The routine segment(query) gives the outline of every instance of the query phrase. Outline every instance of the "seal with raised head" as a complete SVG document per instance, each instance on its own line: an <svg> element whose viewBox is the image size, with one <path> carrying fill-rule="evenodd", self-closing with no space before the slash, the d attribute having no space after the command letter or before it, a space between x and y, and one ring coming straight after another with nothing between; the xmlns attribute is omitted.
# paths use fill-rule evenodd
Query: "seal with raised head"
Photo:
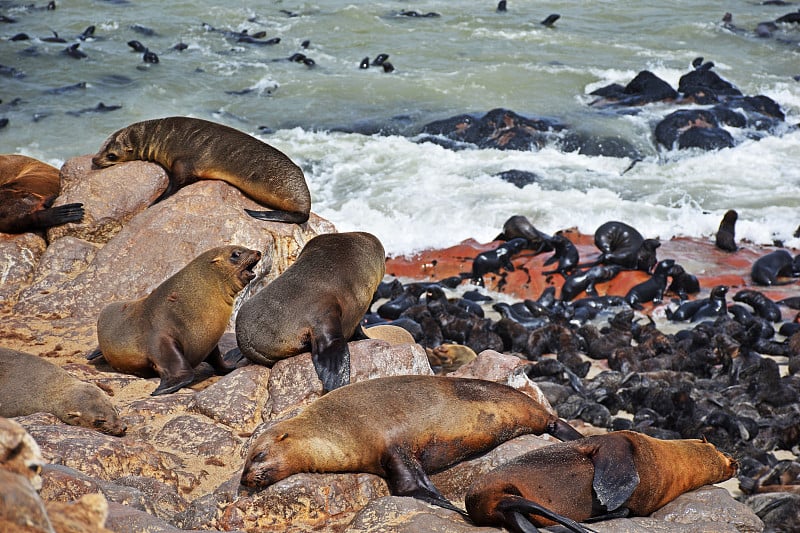
<svg viewBox="0 0 800 533"><path fill-rule="evenodd" d="M728 210L724 215L721 221L715 236L715 246L723 251L734 252L738 249L735 239L735 227L738 217L738 213L734 210Z"/></svg>
<svg viewBox="0 0 800 533"><path fill-rule="evenodd" d="M165 199L181 188L202 179L216 179L229 183L260 204L276 211L245 211L256 219L300 224L308 220L311 202L310 195L302 170L284 153L252 136L231 127L210 121L187 117L169 117L134 123L113 133L91 160L95 166L104 168L124 161L141 160L155 162L165 168L170 178L168 187L156 202Z"/></svg>
<svg viewBox="0 0 800 533"><path fill-rule="evenodd" d="M89 360L101 356L116 370L149 377L156 373L162 379L152 395L171 393L191 383L195 378L194 368L205 360L221 373L228 373L235 368L225 362L219 350L218 343L230 319L235 297L255 276L252 269L261 258L261 252L240 246L231 245L213 248L201 254L143 298L132 301L110 303L103 308L98 317L97 328L99 348L88 355Z"/></svg>
<svg viewBox="0 0 800 533"><path fill-rule="evenodd" d="M125 435L126 427L108 397L99 387L76 378L60 367L33 354L0 347L0 416L5 417L23 416L39 412L51 413L66 424L84 427L115 436Z"/></svg>
<svg viewBox="0 0 800 533"><path fill-rule="evenodd" d="M254 441L250 447L241 480L243 485L253 488L263 488L297 473L368 472L385 478L393 495L410 496L452 508L432 483L428 475L485 452L518 435L549 433L561 439L580 438L580 434L550 411L527 395L509 386L484 380L424 375L404 375L372 379L351 384L322 396L296 416L273 424Z"/></svg>
<svg viewBox="0 0 800 533"><path fill-rule="evenodd" d="M385 273L385 254L383 246L374 235L364 232L350 232L318 235L307 242L295 262L273 281L241 306L236 317L236 336L239 349L250 361L269 366L280 360L310 351L315 368L325 390L329 391L348 383L350 378L350 356L347 342L357 334L364 337L360 322L370 305L374 294Z"/></svg>
<svg viewBox="0 0 800 533"><path fill-rule="evenodd" d="M60 179L59 170L52 166L30 157L19 155L0 155L0 233L15 234L41 230L64 223L81 221L84 214L83 204L79 203L66 204L58 207L51 207L60 192Z"/></svg>
<svg viewBox="0 0 800 533"><path fill-rule="evenodd" d="M476 525L504 526L513 531L532 531L531 525L545 526L554 524L553 515L581 521L625 510L636 516L647 516L685 492L729 479L735 475L738 463L708 442L696 439L674 440L661 440L636 432L624 430L546 446L524 454L478 478L468 490L465 499L467 512Z"/></svg>

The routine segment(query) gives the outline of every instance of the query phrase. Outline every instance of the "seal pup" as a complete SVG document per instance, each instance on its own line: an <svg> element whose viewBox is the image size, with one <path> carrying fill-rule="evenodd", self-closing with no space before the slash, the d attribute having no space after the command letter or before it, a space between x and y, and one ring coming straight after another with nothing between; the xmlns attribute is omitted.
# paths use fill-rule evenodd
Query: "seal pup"
<svg viewBox="0 0 800 533"><path fill-rule="evenodd" d="M104 168L124 161L141 160L155 162L165 168L170 177L169 186L154 203L165 199L181 188L202 179L217 179L229 183L257 202L276 211L260 211L246 210L249 215L261 220L302 224L308 220L311 202L310 195L302 170L285 154L271 146L243 132L221 124L189 117L169 117L134 123L113 133L91 160L94 166Z"/></svg>
<svg viewBox="0 0 800 533"><path fill-rule="evenodd" d="M51 207L60 192L60 178L59 169L30 157L19 155L0 155L0 232L14 234L43 230L53 226L82 220L84 214L83 203L73 203L55 207Z"/></svg>
<svg viewBox="0 0 800 533"><path fill-rule="evenodd" d="M368 472L385 478L393 495L414 497L448 508L454 508L427 477L452 465L490 450L505 441L523 434L547 432L561 439L580 438L580 434L537 401L510 386L484 380L424 375L401 375L367 380L347 385L322 396L292 418L274 423L250 445L240 483L249 488L264 488L299 472Z"/></svg>
<svg viewBox="0 0 800 533"><path fill-rule="evenodd" d="M504 526L514 531L532 531L531 526L551 526L554 521L549 512L576 521L607 517L611 513L627 510L633 516L647 516L685 492L729 479L737 473L737 462L708 442L696 439L662 440L632 431L624 430L543 447L520 456L476 479L465 495L466 510L476 525Z"/></svg>
<svg viewBox="0 0 800 533"><path fill-rule="evenodd" d="M570 301L577 297L581 292L585 291L587 295L593 296L597 295L595 284L610 281L621 271L621 267L614 265L595 265L587 270L575 272L566 278L561 288L560 299L565 302Z"/></svg>
<svg viewBox="0 0 800 533"><path fill-rule="evenodd" d="M132 301L110 303L101 310L97 323L98 348L86 357L91 360L101 356L117 371L148 376L155 371L161 378L160 384L151 394L156 395L171 393L191 383L195 378L194 368L205 360L221 373L230 372L235 368L224 361L217 344L229 322L235 297L255 276L252 269L261 258L259 251L231 245L213 248L201 254L143 298Z"/></svg>
<svg viewBox="0 0 800 533"><path fill-rule="evenodd" d="M553 251L551 243L552 236L544 233L537 229L525 216L519 215L512 215L504 224L502 232L493 240L504 240L508 241L517 238L524 238L527 242L526 248L532 250L537 253Z"/></svg>
<svg viewBox="0 0 800 533"><path fill-rule="evenodd" d="M675 263L674 259L664 259L658 263L650 279L640 283L631 288L624 298L633 309L643 309L642 303L649 302L660 302L666 289L669 276Z"/></svg>
<svg viewBox="0 0 800 533"><path fill-rule="evenodd" d="M569 272L573 271L578 265L579 259L579 253L576 246L567 238L562 235L556 234L551 238L550 243L554 250L554 254L543 263L543 267L557 262L557 268L552 271L542 271L543 275L559 273L566 279Z"/></svg>
<svg viewBox="0 0 800 533"><path fill-rule="evenodd" d="M496 248L479 254L473 259L471 279L473 283L479 286L484 286L483 274L484 275L490 272L499 273L501 268L511 271L515 270L512 260L513 256L517 254L526 247L527 243L526 239L519 237L507 241Z"/></svg>
<svg viewBox="0 0 800 533"><path fill-rule="evenodd" d="M357 332L360 338L364 337L360 321L369 308L374 294L385 273L385 254L383 246L374 235L364 232L352 232L318 235L307 242L295 262L266 287L242 304L236 319L236 335L239 349L250 361L269 366L280 360L310 351L315 368L325 390L330 391L348 383L350 378L350 356L347 343Z"/></svg>
<svg viewBox="0 0 800 533"><path fill-rule="evenodd" d="M106 394L94 384L83 382L58 366L33 354L0 347L0 416L5 417L23 416L39 412L51 413L66 424L84 427L115 436L125 435L126 427Z"/></svg>
<svg viewBox="0 0 800 533"><path fill-rule="evenodd" d="M716 247L722 250L730 252L735 252L738 248L735 241L735 227L738 217L738 213L734 210L729 210L724 214L715 237L715 243Z"/></svg>

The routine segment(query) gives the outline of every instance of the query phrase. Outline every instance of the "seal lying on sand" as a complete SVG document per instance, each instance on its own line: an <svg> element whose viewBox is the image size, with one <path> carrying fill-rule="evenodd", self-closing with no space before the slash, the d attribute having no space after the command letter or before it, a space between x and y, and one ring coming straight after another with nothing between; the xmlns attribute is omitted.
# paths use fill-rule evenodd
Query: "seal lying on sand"
<svg viewBox="0 0 800 533"><path fill-rule="evenodd" d="M350 378L350 356L347 342L357 333L363 339L360 323L385 272L385 251L379 240L373 235L363 232L351 232L319 235L308 241L294 263L266 287L242 304L236 319L236 335L239 349L250 361L269 366L280 360L310 351L315 368L325 390L332 390L348 383Z"/></svg>
<svg viewBox="0 0 800 533"><path fill-rule="evenodd" d="M85 427L116 436L124 435L126 428L108 397L101 389L94 385L80 380L58 366L32 354L0 347L0 416L5 417L23 416L39 412L51 413L67 424Z"/></svg>
<svg viewBox="0 0 800 533"><path fill-rule="evenodd" d="M647 516L685 492L734 477L737 469L737 462L719 451L710 443L696 439L678 440L662 440L632 431L617 431L610 433L543 447L527 453L479 477L468 490L464 501L468 514L477 525L503 526L515 531L533 531L530 525L543 526L554 524L553 518L560 516L576 521L582 521L626 509L634 516Z"/></svg>
<svg viewBox="0 0 800 533"><path fill-rule="evenodd" d="M257 438L250 448L241 481L246 487L263 488L299 472L367 472L386 478L391 494L415 497L450 508L454 508L431 482L428 475L489 450L507 440L523 434L547 432L561 439L579 438L580 434L526 394L508 386L483 380L422 375L407 375L372 379L345 386L322 396L293 418L275 423Z"/></svg>
<svg viewBox="0 0 800 533"><path fill-rule="evenodd" d="M54 207L50 207L60 192L60 177L58 169L33 158L20 155L0 155L0 233L10 233L15 234L41 230L64 223L80 221L84 216L83 204L75 203Z"/></svg>
<svg viewBox="0 0 800 533"><path fill-rule="evenodd" d="M195 367L205 360L223 374L234 369L223 360L217 345L231 317L235 297L255 276L252 269L262 256L260 252L239 246L223 246L206 251L160 285L147 296L136 301L116 302L106 305L98 315L97 330L99 348L87 356L92 359L102 355L114 369L124 372L149 376L155 371L162 379L152 395L174 392L193 381Z"/></svg>
<svg viewBox="0 0 800 533"><path fill-rule="evenodd" d="M182 187L202 179L217 179L229 183L257 202L278 211L258 211L246 210L251 216L263 220L294 223L306 223L310 212L310 195L302 170L279 150L243 132L218 123L187 117L169 117L135 123L113 133L104 143L92 160L95 166L104 168L124 161L143 160L157 163L165 168L170 177L169 187L155 202L168 197Z"/></svg>

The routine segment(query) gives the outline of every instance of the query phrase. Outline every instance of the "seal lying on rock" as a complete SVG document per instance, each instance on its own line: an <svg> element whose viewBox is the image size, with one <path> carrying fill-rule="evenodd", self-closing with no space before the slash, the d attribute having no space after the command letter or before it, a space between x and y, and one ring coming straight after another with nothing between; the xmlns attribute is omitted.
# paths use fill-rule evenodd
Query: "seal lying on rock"
<svg viewBox="0 0 800 533"><path fill-rule="evenodd" d="M113 133L104 143L92 160L95 166L104 168L124 161L143 160L157 163L165 168L170 177L169 187L155 202L163 200L181 188L201 179L217 179L231 184L259 203L278 211L246 211L257 219L300 224L307 221L310 211L310 195L302 170L279 150L243 132L218 123L187 117L169 117L135 123Z"/></svg>
<svg viewBox="0 0 800 533"><path fill-rule="evenodd" d="M625 509L635 516L647 516L685 492L734 477L737 469L737 462L719 451L710 443L696 439L678 440L661 440L639 433L625 430L543 447L525 454L479 477L468 490L464 501L469 515L477 525L503 526L516 531L532 531L531 525L544 526L553 524L553 518L559 515L575 521L583 521Z"/></svg>
<svg viewBox="0 0 800 533"><path fill-rule="evenodd" d="M162 379L152 395L174 392L193 381L195 367L205 360L220 372L227 373L234 369L223 360L217 344L229 321L233 310L234 297L255 277L252 269L261 258L261 252L238 246L223 246L206 251L160 285L147 296L136 301L116 302L106 305L98 315L97 330L99 348L90 354L87 359L93 359L102 355L114 369L124 372L150 376L154 370Z"/></svg>
<svg viewBox="0 0 800 533"><path fill-rule="evenodd" d="M64 223L80 221L84 216L83 204L78 203L68 204L56 207L50 207L60 192L60 177L58 169L33 158L20 155L0 155L0 233L10 233L15 234L41 230Z"/></svg>
<svg viewBox="0 0 800 533"><path fill-rule="evenodd" d="M0 347L0 416L5 417L23 416L39 412L51 413L67 424L85 427L116 436L124 435L126 428L106 394L95 385L81 381L58 366L35 355Z"/></svg>
<svg viewBox="0 0 800 533"><path fill-rule="evenodd" d="M373 235L363 232L351 232L319 235L308 241L294 263L276 279L241 306L236 319L236 335L239 349L250 361L270 366L279 360L310 351L315 368L325 390L332 390L348 383L350 378L350 357L347 343L357 332L361 335L360 321L370 306L372 298L385 273L385 251L379 240Z"/></svg>
<svg viewBox="0 0 800 533"><path fill-rule="evenodd" d="M428 475L489 450L507 440L523 434L547 432L561 439L579 438L580 434L550 411L525 394L508 386L483 380L421 375L406 375L372 379L345 386L322 396L295 417L275 423L255 440L249 450L241 481L246 487L263 488L299 472L365 472L385 477L392 495L415 497L450 508L454 508L430 481Z"/></svg>

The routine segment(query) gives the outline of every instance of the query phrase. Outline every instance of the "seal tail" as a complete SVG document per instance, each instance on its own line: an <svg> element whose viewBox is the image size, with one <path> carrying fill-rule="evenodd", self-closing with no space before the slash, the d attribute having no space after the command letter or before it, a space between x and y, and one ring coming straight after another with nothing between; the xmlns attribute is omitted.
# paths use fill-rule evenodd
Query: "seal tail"
<svg viewBox="0 0 800 533"><path fill-rule="evenodd" d="M309 217L309 213L282 211L258 211L247 209L245 209L245 212L252 217L261 220L279 222L300 224L305 223Z"/></svg>
<svg viewBox="0 0 800 533"><path fill-rule="evenodd" d="M517 496L509 495L497 505L497 510L503 515L506 526L513 531L525 533L535 533L540 530L528 519L527 515L531 514L541 516L560 524L570 531L577 533L588 533L594 531L583 526L577 522L569 518L554 512L530 500Z"/></svg>

